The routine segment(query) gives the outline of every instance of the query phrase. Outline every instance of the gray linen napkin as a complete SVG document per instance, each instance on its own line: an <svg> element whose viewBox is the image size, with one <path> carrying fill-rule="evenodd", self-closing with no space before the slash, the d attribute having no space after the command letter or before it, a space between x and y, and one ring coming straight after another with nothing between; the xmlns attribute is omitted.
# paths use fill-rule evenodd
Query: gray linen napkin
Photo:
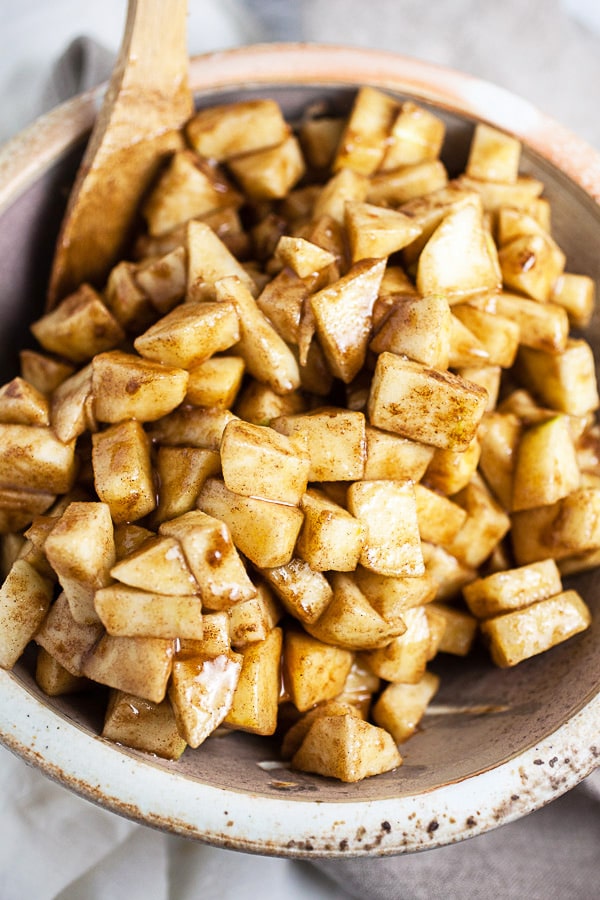
<svg viewBox="0 0 600 900"><path fill-rule="evenodd" d="M571 792L525 818L459 844L405 856L337 861L325 860L295 864L299 866L314 866L340 888L359 900L432 900L464 897L473 900L590 900L597 895L600 868L598 852L600 845L600 769ZM55 65L47 99L58 101L101 82L110 73L112 55L90 38L82 37L72 43Z"/></svg>
<svg viewBox="0 0 600 900"><path fill-rule="evenodd" d="M113 53L94 40L84 35L73 40L52 68L43 96L43 106L48 109L77 94L92 88L107 80L112 70L114 59Z"/></svg>
<svg viewBox="0 0 600 900"><path fill-rule="evenodd" d="M575 789L544 808L520 820L461 843L406 856L381 859L338 861L317 860L314 865L359 900L427 900L465 898L473 900L591 900L597 894L600 871L599 851L600 829L600 779L596 773Z"/></svg>

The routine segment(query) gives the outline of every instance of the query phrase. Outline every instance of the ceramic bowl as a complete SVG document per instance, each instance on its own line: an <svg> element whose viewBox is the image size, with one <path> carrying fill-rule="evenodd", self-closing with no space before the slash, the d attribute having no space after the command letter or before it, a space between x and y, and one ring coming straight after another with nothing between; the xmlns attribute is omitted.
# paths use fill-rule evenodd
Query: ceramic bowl
<svg viewBox="0 0 600 900"><path fill-rule="evenodd" d="M235 734L212 739L174 764L116 746L97 737L103 713L77 697L50 700L38 692L26 660L12 672L0 671L0 738L9 748L65 786L115 812L153 826L229 848L294 857L398 854L452 843L523 816L573 787L596 766L600 752L600 599L596 576L588 573L573 580L591 607L595 621L587 632L511 670L494 669L486 658L447 660L439 667L443 684L422 730L403 748L405 763L399 770L351 785L284 769L268 740ZM307 104L321 103L324 109L347 110L358 85L369 84L434 107L447 123L446 161L452 173L463 168L474 122L482 120L515 134L524 142L523 169L543 180L552 206L555 238L568 254L568 269L600 278L600 158L592 149L523 100L474 78L391 54L347 48L272 44L207 55L191 61L191 80L200 105L258 96L274 96L293 120ZM0 151L1 348L5 379L16 370L16 350L27 336L27 323L41 311L54 240L69 184L98 107L100 91L84 94L51 112ZM588 337L594 345L595 321Z"/></svg>

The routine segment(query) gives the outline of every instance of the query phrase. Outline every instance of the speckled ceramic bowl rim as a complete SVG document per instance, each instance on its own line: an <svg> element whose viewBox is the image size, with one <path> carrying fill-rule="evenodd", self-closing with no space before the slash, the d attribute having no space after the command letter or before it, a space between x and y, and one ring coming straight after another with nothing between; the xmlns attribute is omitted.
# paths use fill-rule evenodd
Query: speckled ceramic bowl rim
<svg viewBox="0 0 600 900"><path fill-rule="evenodd" d="M290 857L383 855L414 851L449 844L513 820L541 806L578 784L600 761L600 692L544 740L489 770L418 795L366 801L343 799L333 802L271 797L210 786L93 736L44 703L13 674L0 670L0 739L11 750L81 796L145 824L234 849ZM452 70L389 53L328 45L268 44L217 52L191 60L191 85L199 96L238 88L300 84L342 87L370 84L431 103L468 118L486 121L521 138L531 149L558 168L587 194L593 204L600 204L600 157L590 146L524 100L496 86ZM0 148L0 214L54 162L79 142L95 118L101 92L96 90L66 102Z"/></svg>

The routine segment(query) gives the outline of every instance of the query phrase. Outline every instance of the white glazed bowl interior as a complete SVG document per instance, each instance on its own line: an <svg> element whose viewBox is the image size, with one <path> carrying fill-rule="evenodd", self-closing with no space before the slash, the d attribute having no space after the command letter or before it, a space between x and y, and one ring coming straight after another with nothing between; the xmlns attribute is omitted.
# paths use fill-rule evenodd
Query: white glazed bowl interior
<svg viewBox="0 0 600 900"><path fill-rule="evenodd" d="M442 687L423 729L403 748L405 763L399 770L352 785L282 769L274 745L267 740L238 734L213 739L173 764L99 740L103 706L77 696L49 700L38 691L27 659L11 673L0 671L0 738L11 749L55 779L89 799L141 822L231 848L287 856L341 856L400 853L447 844L482 832L530 812L572 787L593 769L600 752L600 602L594 573L572 579L591 607L594 618L591 630L511 670L494 669L483 654L466 661L446 658L432 667L442 675ZM553 209L553 231L568 257L568 269L600 278L600 161L593 150L520 99L476 79L394 55L346 48L267 44L193 59L190 74L199 105L258 96L274 97L293 121L308 104L321 103L324 110L347 110L357 86L367 83L432 106L446 121L448 135L444 155L451 174L461 171L475 120L482 119L512 132L524 141L523 169L543 180ZM99 92L91 92L59 108L0 150L0 258L2 265L0 333L4 380L16 373L18 347L27 341L27 323L41 312L54 241L68 186L98 106ZM587 337L597 346L595 321Z"/></svg>

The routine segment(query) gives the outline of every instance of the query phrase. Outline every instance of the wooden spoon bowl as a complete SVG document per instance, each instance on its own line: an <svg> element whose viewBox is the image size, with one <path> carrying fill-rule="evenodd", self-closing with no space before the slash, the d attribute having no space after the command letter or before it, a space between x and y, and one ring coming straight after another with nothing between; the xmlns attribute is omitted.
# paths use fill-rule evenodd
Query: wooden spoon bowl
<svg viewBox="0 0 600 900"><path fill-rule="evenodd" d="M164 158L181 144L180 128L192 112L192 97L188 82L187 24L187 0L130 0L122 45L105 98L73 186L57 244L48 293L48 305L52 306L84 281L99 285L122 252L134 222L139 202Z"/></svg>

